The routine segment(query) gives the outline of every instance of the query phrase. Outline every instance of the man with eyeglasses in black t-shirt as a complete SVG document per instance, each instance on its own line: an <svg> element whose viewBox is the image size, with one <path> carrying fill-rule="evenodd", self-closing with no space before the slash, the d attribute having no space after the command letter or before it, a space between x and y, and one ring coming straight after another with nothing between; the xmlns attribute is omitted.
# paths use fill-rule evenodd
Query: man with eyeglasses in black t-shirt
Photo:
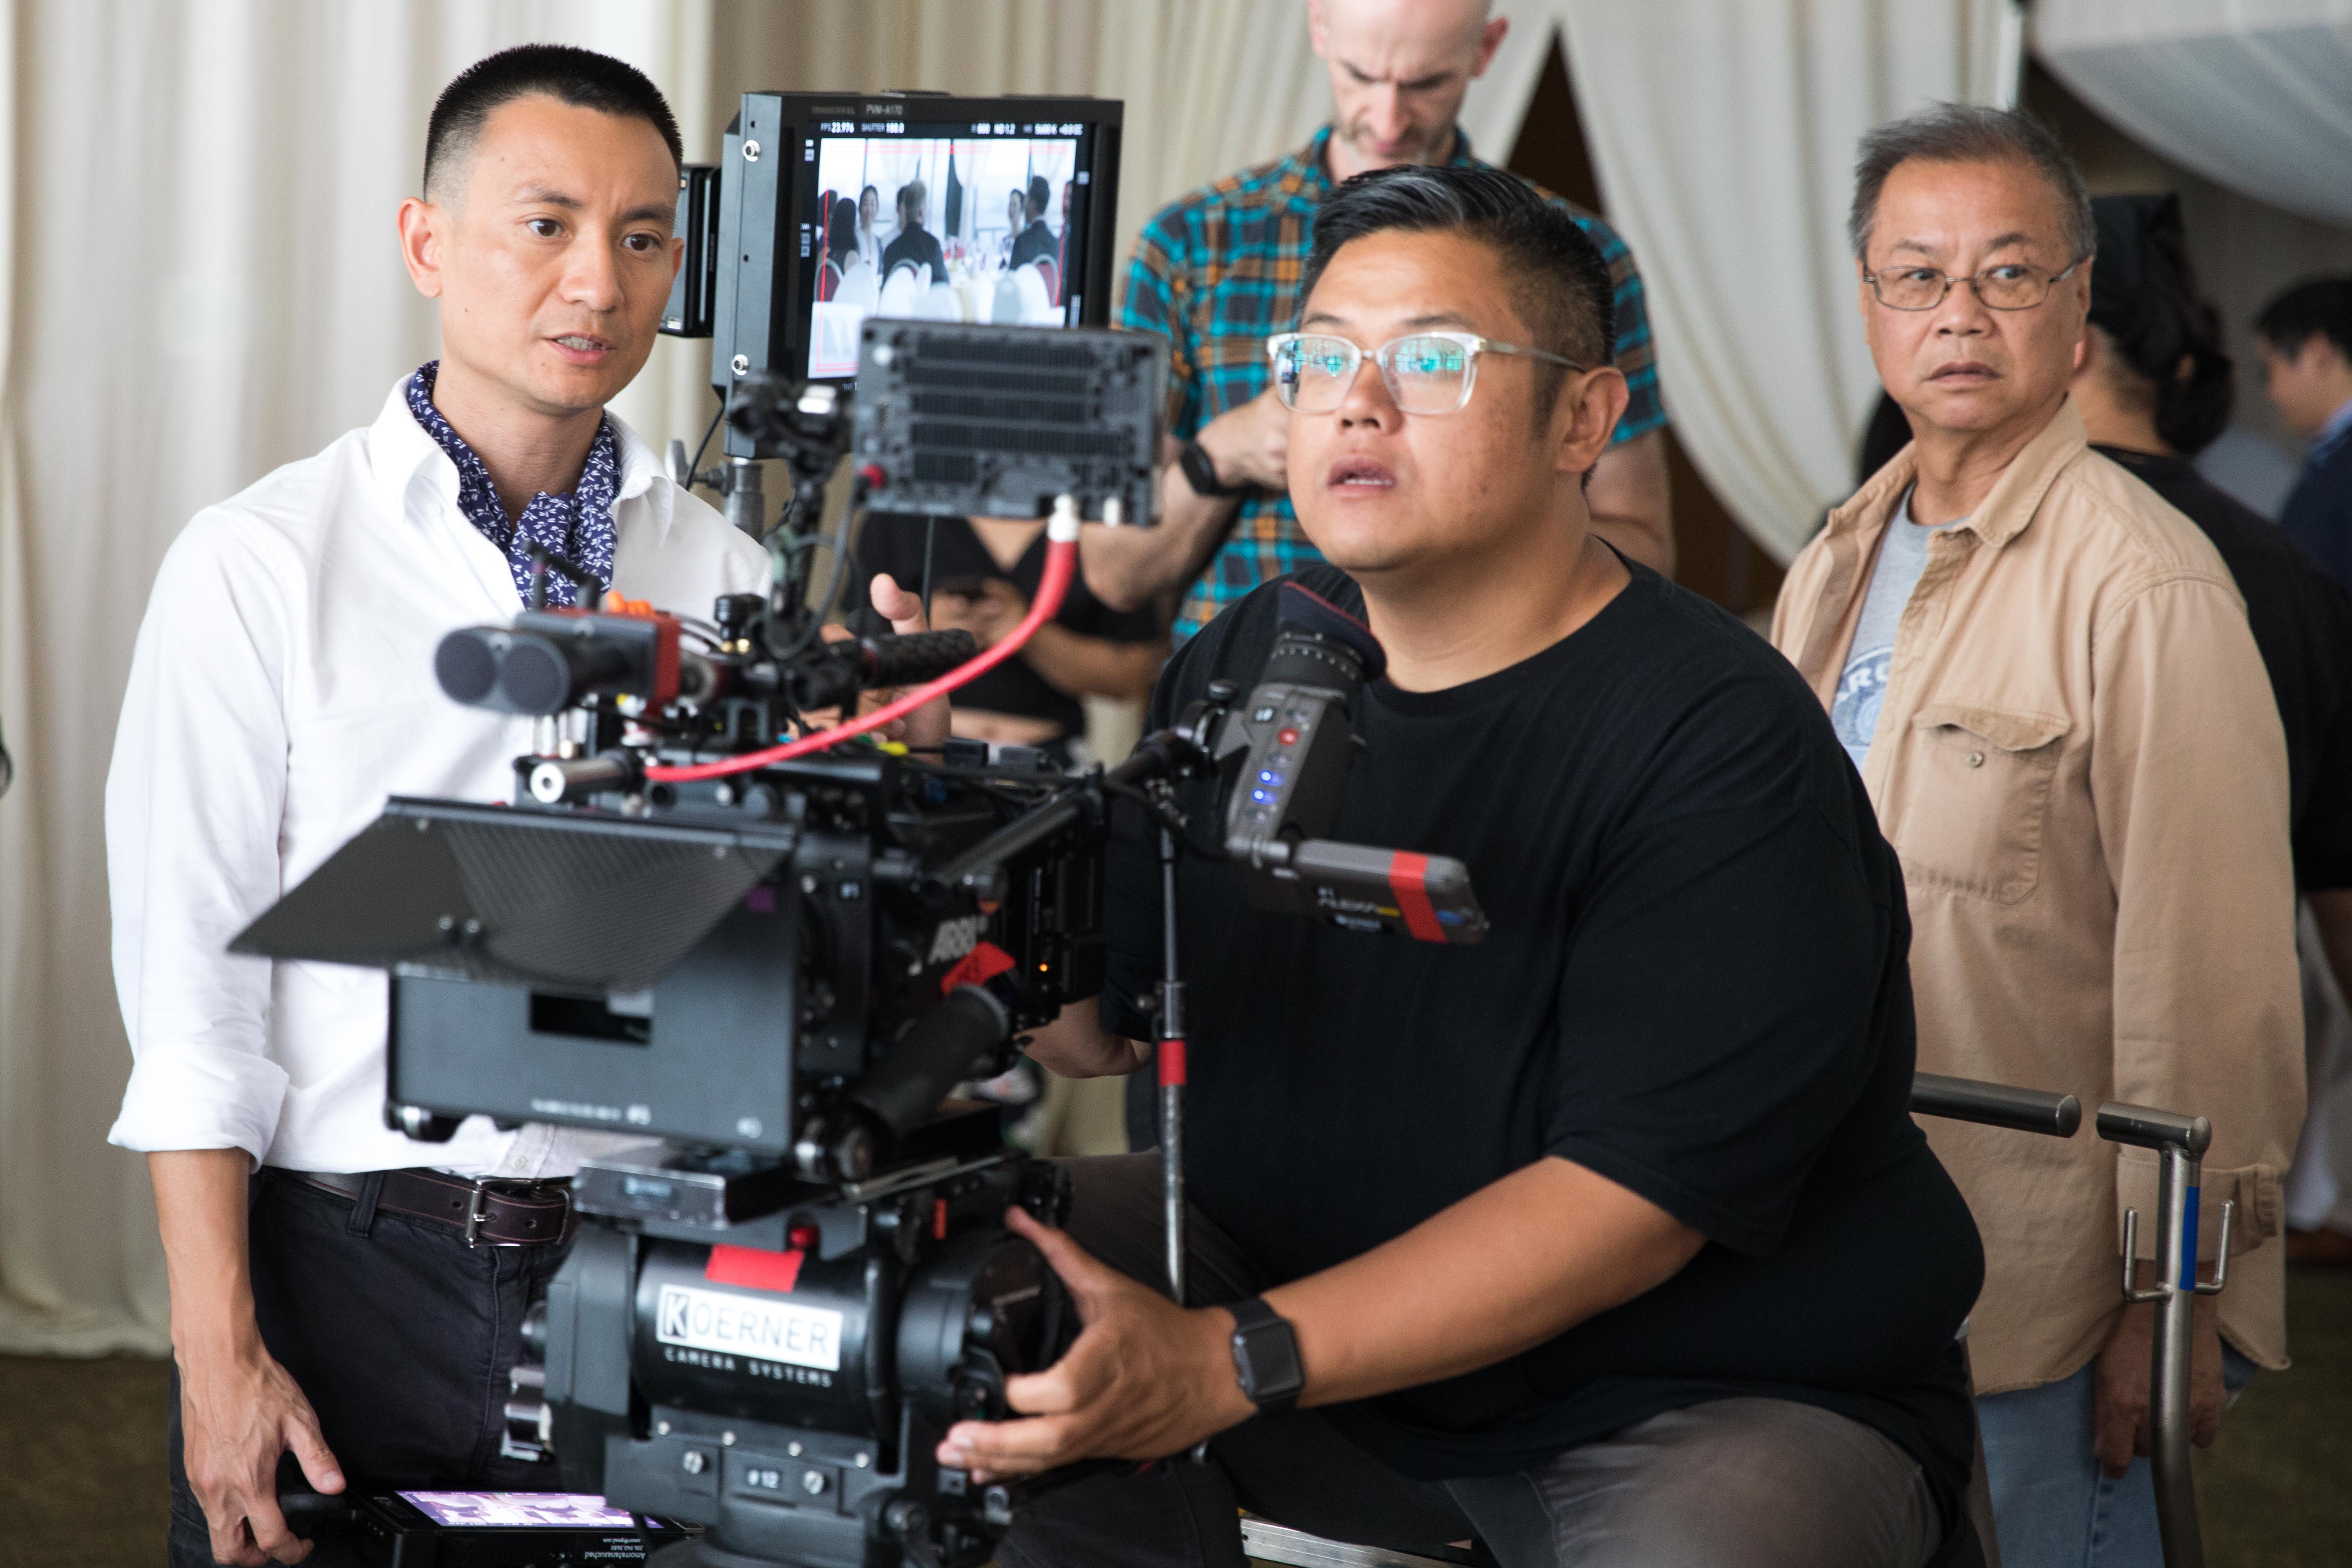
<svg viewBox="0 0 2352 1568"><path fill-rule="evenodd" d="M1007 1383L1015 1419L951 1428L938 1458L987 1479L1097 1457L1157 1458L1209 1439L1208 1462L1097 1477L1046 1492L1019 1515L998 1559L1009 1568L1101 1563L1239 1565L1237 1506L1321 1535L1412 1551L1476 1537L1505 1564L1919 1568L1954 1531L1972 1436L1957 1331L1980 1282L1981 1257L1969 1213L1907 1115L1913 1037L1902 877L1817 701L1771 648L1727 615L1614 552L1557 500L1602 452L1627 391L1611 359L1609 277L1591 239L1514 178L1486 169L1397 168L1349 182L1320 212L1299 329L1272 344L1290 419L1287 479L1305 529L1328 561L1294 578L1370 625L1388 663L1358 703L1363 739L1331 837L1460 858L1472 872L1492 933L1471 947L1390 941L1248 907L1229 865L1187 863L1176 918L1190 987L1191 1303L1163 1298L1154 1156L1071 1161L1076 1203L1066 1233L1013 1217L1075 1289L1086 1330L1056 1367ZM1071 1077L1134 1071L1150 1029L1128 1004L1158 973L1160 889L1149 837L1132 822L1118 833L1111 877L1110 985L1033 1039L1033 1057ZM1164 722L1217 679L1252 684L1273 642L1272 584L1222 613L1166 669L1153 704ZM1185 802L1197 821L1214 816L1205 785Z"/></svg>

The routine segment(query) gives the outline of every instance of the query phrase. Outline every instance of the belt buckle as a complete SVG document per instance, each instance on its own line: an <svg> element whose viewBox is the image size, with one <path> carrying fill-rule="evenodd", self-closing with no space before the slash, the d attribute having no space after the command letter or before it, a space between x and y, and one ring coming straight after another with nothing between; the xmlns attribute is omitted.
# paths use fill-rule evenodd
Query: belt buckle
<svg viewBox="0 0 2352 1568"><path fill-rule="evenodd" d="M464 1229L464 1244L468 1247L520 1247L543 1244L533 1241L483 1240L479 1230L489 1217L485 1207L486 1199L491 1195L520 1195L520 1189L545 1186L544 1183L512 1178L481 1177L468 1181L469 1197ZM568 1209L569 1191L564 1194Z"/></svg>

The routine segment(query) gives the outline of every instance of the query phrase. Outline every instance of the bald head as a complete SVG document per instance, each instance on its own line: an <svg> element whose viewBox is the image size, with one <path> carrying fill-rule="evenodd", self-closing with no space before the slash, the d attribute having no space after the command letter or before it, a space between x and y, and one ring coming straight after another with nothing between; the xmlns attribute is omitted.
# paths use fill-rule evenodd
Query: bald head
<svg viewBox="0 0 2352 1568"><path fill-rule="evenodd" d="M1329 68L1334 101L1333 135L1328 153L1331 176L1340 180L1370 169L1444 161L1454 152L1454 123L1470 82L1485 70L1507 30L1507 20L1489 17L1490 0L1308 0L1309 25L1314 48Z"/></svg>

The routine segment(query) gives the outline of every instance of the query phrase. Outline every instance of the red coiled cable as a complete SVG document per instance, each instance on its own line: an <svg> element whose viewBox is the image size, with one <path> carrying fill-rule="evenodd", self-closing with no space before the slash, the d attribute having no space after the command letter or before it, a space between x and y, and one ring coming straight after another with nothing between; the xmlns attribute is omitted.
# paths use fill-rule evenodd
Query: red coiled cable
<svg viewBox="0 0 2352 1568"><path fill-rule="evenodd" d="M1009 635L945 676L908 691L879 709L835 727L819 731L786 743L709 763L681 766L653 765L645 770L648 781L666 783L695 782L747 772L831 747L857 734L875 730L967 683L1014 655L1057 611L1076 570L1078 548L1076 539L1055 539L1050 536L1038 592L1025 616Z"/></svg>

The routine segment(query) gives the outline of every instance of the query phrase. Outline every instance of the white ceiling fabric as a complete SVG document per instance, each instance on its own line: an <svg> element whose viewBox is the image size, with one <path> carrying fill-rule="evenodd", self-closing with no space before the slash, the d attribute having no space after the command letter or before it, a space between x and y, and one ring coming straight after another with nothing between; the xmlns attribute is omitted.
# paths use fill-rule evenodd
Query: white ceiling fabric
<svg viewBox="0 0 2352 1568"><path fill-rule="evenodd" d="M2040 59L2078 96L2147 147L2222 184L2291 212L2352 226L2352 0L2042 0L2033 7L2033 44Z"/></svg>

